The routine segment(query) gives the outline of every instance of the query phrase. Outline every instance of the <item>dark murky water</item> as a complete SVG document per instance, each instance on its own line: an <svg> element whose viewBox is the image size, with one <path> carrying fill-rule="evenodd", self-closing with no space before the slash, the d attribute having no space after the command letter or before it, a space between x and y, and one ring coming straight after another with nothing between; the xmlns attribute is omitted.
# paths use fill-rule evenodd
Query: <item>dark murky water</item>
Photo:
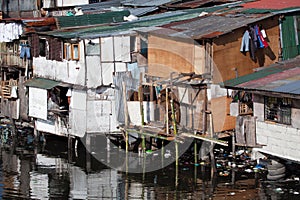
<svg viewBox="0 0 300 200"><path fill-rule="evenodd" d="M228 169L223 167L219 168L216 173L212 173L210 166L202 165L196 166L190 162L184 161L180 161L177 170L174 163L160 170L152 172L135 174L120 172L114 169L110 169L91 156L91 160L87 160L86 152L84 146L80 144L76 155L68 153L67 144L66 139L58 138L47 139L47 144L38 147L29 145L22 145L19 139L13 143L6 140L6 144L2 144L0 162L0 199L121 199L133 199L137 200L142 199L181 199L273 199L299 199L300 186L297 178L283 181L271 182L265 181L264 177L264 172L245 171L245 168L238 168ZM115 155L111 155L112 160Z"/></svg>

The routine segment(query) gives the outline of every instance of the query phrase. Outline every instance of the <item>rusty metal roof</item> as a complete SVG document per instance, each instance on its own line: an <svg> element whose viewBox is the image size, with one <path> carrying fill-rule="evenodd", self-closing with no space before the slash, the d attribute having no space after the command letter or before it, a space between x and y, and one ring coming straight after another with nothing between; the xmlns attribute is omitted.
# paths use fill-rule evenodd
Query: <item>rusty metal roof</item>
<svg viewBox="0 0 300 200"><path fill-rule="evenodd" d="M229 33L239 28L248 26L249 25L262 20L270 17L275 14L267 13L269 14L254 14L248 15L244 14L210 15L203 17L196 18L189 21L185 21L177 22L174 25L170 24L164 27L170 28L178 31L178 33L183 34L194 39L201 39L212 38ZM176 35L169 35L171 36L177 36Z"/></svg>
<svg viewBox="0 0 300 200"><path fill-rule="evenodd" d="M138 30L141 28L155 26L175 30L174 32L166 32L165 35L172 37L180 37L196 39L203 39L214 38L231 32L242 27L244 27L275 15L272 13L247 14L239 13L241 2L236 3L232 3L219 6L215 6L207 8L201 8L171 12L168 12L140 18L136 21L110 24L106 24L101 26L87 27L80 27L63 31L59 31L49 32L48 35L65 38L70 38L74 37L79 38L93 38L101 36L108 36L126 32L131 32L134 30ZM205 16L198 16L204 12L210 13Z"/></svg>
<svg viewBox="0 0 300 200"><path fill-rule="evenodd" d="M177 8L175 9L181 8L181 9L202 7L202 6L209 5L217 5L223 3L235 2L239 0L189 0L185 1L179 0L175 0L163 6L170 8Z"/></svg>
<svg viewBox="0 0 300 200"><path fill-rule="evenodd" d="M270 66L257 71L251 74L243 76L233 79L226 81L220 85L224 86L223 87L231 89L243 90L272 92L289 94L294 95L300 95L300 57L282 62L277 63Z"/></svg>
<svg viewBox="0 0 300 200"><path fill-rule="evenodd" d="M300 8L300 1L298 0L258 0L260 1L249 2L244 4L243 7L246 8L264 9L274 9L279 10L289 8L296 8L296 7Z"/></svg>

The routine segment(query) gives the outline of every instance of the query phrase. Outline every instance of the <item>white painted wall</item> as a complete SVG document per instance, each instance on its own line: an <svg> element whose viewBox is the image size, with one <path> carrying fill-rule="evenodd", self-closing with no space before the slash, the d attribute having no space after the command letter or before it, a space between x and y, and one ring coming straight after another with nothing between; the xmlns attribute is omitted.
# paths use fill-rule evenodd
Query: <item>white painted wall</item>
<svg viewBox="0 0 300 200"><path fill-rule="evenodd" d="M47 118L48 113L47 102L47 90L38 88L29 87L29 116L31 117L38 118L46 120Z"/></svg>
<svg viewBox="0 0 300 200"><path fill-rule="evenodd" d="M300 147L300 130L296 128L292 128L291 126L278 124L274 123L268 122L257 121L256 125L257 141L258 144L266 145L261 148L255 149L255 150L269 154L287 159L290 159L296 161L300 161L300 153L299 155Z"/></svg>
<svg viewBox="0 0 300 200"><path fill-rule="evenodd" d="M208 100L212 100L211 99L220 97L227 96L227 89L221 88L220 85L216 84L211 84L207 91L207 96Z"/></svg>
<svg viewBox="0 0 300 200"><path fill-rule="evenodd" d="M91 101L87 101L87 132L91 132L93 133L97 132L106 133L113 131L116 131L116 118L114 114L113 109L112 101L106 100L95 100Z"/></svg>
<svg viewBox="0 0 300 200"><path fill-rule="evenodd" d="M299 121L300 117L300 109L298 108L292 108L291 113L291 118L292 122L291 120L292 127L294 127L300 129L300 119Z"/></svg>
<svg viewBox="0 0 300 200"><path fill-rule="evenodd" d="M95 88L98 86L102 85L102 71L100 61L100 55L96 56L87 56L86 60L87 64L87 87L90 88Z"/></svg>
<svg viewBox="0 0 300 200"><path fill-rule="evenodd" d="M115 70L115 68L114 63L104 63L100 64L102 65L102 73L103 81L103 85L110 85L108 84L113 83L113 74Z"/></svg>
<svg viewBox="0 0 300 200"><path fill-rule="evenodd" d="M264 97L261 95L254 94L253 97L253 115L258 118L256 119L259 121L264 121Z"/></svg>
<svg viewBox="0 0 300 200"><path fill-rule="evenodd" d="M35 122L35 127L38 131L43 132L59 135L61 135L57 133L55 123L54 123L50 121L40 119L36 119Z"/></svg>
<svg viewBox="0 0 300 200"><path fill-rule="evenodd" d="M115 36L114 39L114 56L115 56L114 60L116 61L125 62L129 62L131 61L130 46L130 36Z"/></svg>
<svg viewBox="0 0 300 200"><path fill-rule="evenodd" d="M35 126L38 131L42 132L49 133L60 136L66 136L69 134L66 125L60 118L56 118L57 120L53 121L55 122L48 120L36 119L35 122Z"/></svg>
<svg viewBox="0 0 300 200"><path fill-rule="evenodd" d="M133 125L141 125L141 121L140 106L140 102L138 101L129 101L127 102L128 108L128 110L130 121ZM155 109L156 105L155 102L148 102L144 101L143 103L144 115L144 122L156 121L155 120Z"/></svg>
<svg viewBox="0 0 300 200"><path fill-rule="evenodd" d="M85 91L77 90L73 89L72 94L70 107L69 122L69 123L71 126L70 134L71 134L75 136L82 137L85 135L87 123L87 116L86 107L87 103L86 96L87 96Z"/></svg>
<svg viewBox="0 0 300 200"><path fill-rule="evenodd" d="M56 0L56 5L59 7L75 6L79 5L88 4L89 4L89 1L87 0Z"/></svg>
<svg viewBox="0 0 300 200"><path fill-rule="evenodd" d="M33 58L33 72L34 76L36 76L50 79L60 81L67 83L79 85L84 85L85 72L85 68L84 63L75 61L68 61L64 60L63 62L48 60L44 57Z"/></svg>

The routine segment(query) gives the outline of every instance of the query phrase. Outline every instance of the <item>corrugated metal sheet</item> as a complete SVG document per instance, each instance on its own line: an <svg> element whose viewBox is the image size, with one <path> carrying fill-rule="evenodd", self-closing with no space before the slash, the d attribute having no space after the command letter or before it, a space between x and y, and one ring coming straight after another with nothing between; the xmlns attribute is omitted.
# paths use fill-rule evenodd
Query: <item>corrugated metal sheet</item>
<svg viewBox="0 0 300 200"><path fill-rule="evenodd" d="M125 1L121 1L121 4L125 6L144 7L151 6L158 6L169 3L173 0L123 0Z"/></svg>
<svg viewBox="0 0 300 200"><path fill-rule="evenodd" d="M178 23L174 26L170 26L168 27L177 30L182 30L181 35L182 33L190 37L195 39L210 38L216 37L230 32L234 30L239 28L248 26L248 25L267 18L273 16L273 14L261 14L259 15L228 15L226 16L212 15L205 17L199 18L190 22L182 21L179 25Z"/></svg>
<svg viewBox="0 0 300 200"><path fill-rule="evenodd" d="M283 85L274 89L274 91L282 93L288 92L289 93L296 94L300 94L300 89L299 84L300 86L300 80L299 80L297 81L296 81L289 83Z"/></svg>
<svg viewBox="0 0 300 200"><path fill-rule="evenodd" d="M155 11L159 9L158 7L147 7L143 8L130 8L128 9L132 15L139 17Z"/></svg>
<svg viewBox="0 0 300 200"><path fill-rule="evenodd" d="M127 10L123 10L125 11L120 11L110 12L99 14L94 14L75 16L67 16L57 17L57 21L59 29L60 28L66 28L79 26L83 26L96 25L109 23L122 22L124 21L123 17L125 16L129 16L130 14L131 13Z"/></svg>
<svg viewBox="0 0 300 200"><path fill-rule="evenodd" d="M282 9L296 7L300 7L300 1L298 0L283 0L285 1L279 0L258 0L260 1L250 2L243 5L244 8L251 8L268 9L275 9L279 10Z"/></svg>
<svg viewBox="0 0 300 200"><path fill-rule="evenodd" d="M189 1L175 0L175 1L173 0L172 2L165 5L166 7L171 8L195 8L203 6L208 4L210 5L223 3L234 2L234 0L193 0Z"/></svg>
<svg viewBox="0 0 300 200"><path fill-rule="evenodd" d="M25 86L37 88L46 89L50 89L54 87L59 85L60 83L60 82L48 79L40 78L34 78L32 79L31 79L25 82Z"/></svg>
<svg viewBox="0 0 300 200"><path fill-rule="evenodd" d="M293 16L285 16L284 20L283 18L281 25L282 23L282 38L281 38L283 46L282 49L282 55L284 60L291 59L289 58L293 58L298 55L299 55L299 50L298 52L299 43L297 46L298 34L296 36L296 31L298 27L295 27L295 23L294 18Z"/></svg>
<svg viewBox="0 0 300 200"><path fill-rule="evenodd" d="M112 7L120 7L121 5L120 0L108 0L110 1L105 1L97 3L88 4L80 5L78 6L82 8L83 13L93 13L105 10L106 9L110 9Z"/></svg>
<svg viewBox="0 0 300 200"><path fill-rule="evenodd" d="M138 29L153 26L162 26L174 22L178 22L195 18L197 18L201 12L214 12L220 10L229 9L227 8L241 4L239 3L231 3L229 4L221 5L208 8L201 8L181 11L169 12L139 18L139 20L132 22L127 22L116 24L117 23L106 25L108 26L102 26L82 28L66 30L62 30L54 31L46 33L42 33L52 36L66 38L94 38L104 36L109 36L131 32Z"/></svg>
<svg viewBox="0 0 300 200"><path fill-rule="evenodd" d="M244 90L263 91L276 92L290 94L300 94L300 58L296 58L280 63L274 64L271 66L248 75L236 78L231 80L225 81L222 85L227 88Z"/></svg>

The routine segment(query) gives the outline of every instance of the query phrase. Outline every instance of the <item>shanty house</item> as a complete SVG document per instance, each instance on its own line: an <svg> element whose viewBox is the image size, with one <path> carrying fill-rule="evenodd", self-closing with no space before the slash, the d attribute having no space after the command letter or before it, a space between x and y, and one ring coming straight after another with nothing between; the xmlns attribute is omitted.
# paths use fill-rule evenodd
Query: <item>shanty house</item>
<svg viewBox="0 0 300 200"><path fill-rule="evenodd" d="M219 87L219 83L237 77L253 73L255 69L267 66L284 59L292 58L299 54L298 49L298 39L299 35L298 26L298 11L299 3L293 2L293 4L286 3L278 5L275 8L264 10L261 7L255 8L258 4L247 3L224 5L223 9L213 11L205 10L197 17L191 19L165 24L155 29L146 31L143 33L148 49L147 59L148 67L148 72L150 76L163 78L170 77L170 72L185 73L194 73L209 76L204 83L208 85L208 100L210 103L208 109L212 111L215 132L221 132L235 129L235 117L230 116L230 92ZM259 36L259 40L250 40ZM197 127L205 127L202 124ZM177 98L182 99L182 95ZM252 36L253 33L258 33Z"/></svg>
<svg viewBox="0 0 300 200"><path fill-rule="evenodd" d="M117 130L114 96L114 82L113 78L115 74L127 71L128 66L132 61L132 53L134 50L134 36L131 32L114 34L109 31L111 27L94 25L100 21L104 23L109 23L111 19L122 21L124 16L129 16L128 11L118 11L101 14L96 14L92 16L83 15L81 16L65 17L58 18L58 22L60 30L33 35L33 78L27 81L26 85L29 89L29 115L35 119L35 128L39 131L64 136L73 135L71 136L83 137L86 133L113 132ZM90 24L91 28L79 29L81 28L71 28L73 20L86 25ZM109 30L106 34L100 35L101 30Z"/></svg>
<svg viewBox="0 0 300 200"><path fill-rule="evenodd" d="M244 110L239 110L237 106L232 105L231 110L232 115L238 116L238 121L235 135L237 143L244 146L257 147L253 150L259 152L295 161L299 161L299 141L300 143L299 130L300 126L299 121L299 81L300 67L299 69L300 58L298 57L285 61L281 61L267 67L259 69L252 74L247 75L232 79L224 82L224 88L235 90L234 100L234 104L244 103L251 105L252 115L245 113Z"/></svg>
<svg viewBox="0 0 300 200"><path fill-rule="evenodd" d="M26 19L3 19L0 24L1 28L0 35L1 35L0 44L1 72L1 111L1 115L14 119L29 121L27 110L28 112L28 105L27 92L24 83L32 74L32 50L30 33L35 32L43 26L44 30L52 30L56 27L54 18L28 18Z"/></svg>

